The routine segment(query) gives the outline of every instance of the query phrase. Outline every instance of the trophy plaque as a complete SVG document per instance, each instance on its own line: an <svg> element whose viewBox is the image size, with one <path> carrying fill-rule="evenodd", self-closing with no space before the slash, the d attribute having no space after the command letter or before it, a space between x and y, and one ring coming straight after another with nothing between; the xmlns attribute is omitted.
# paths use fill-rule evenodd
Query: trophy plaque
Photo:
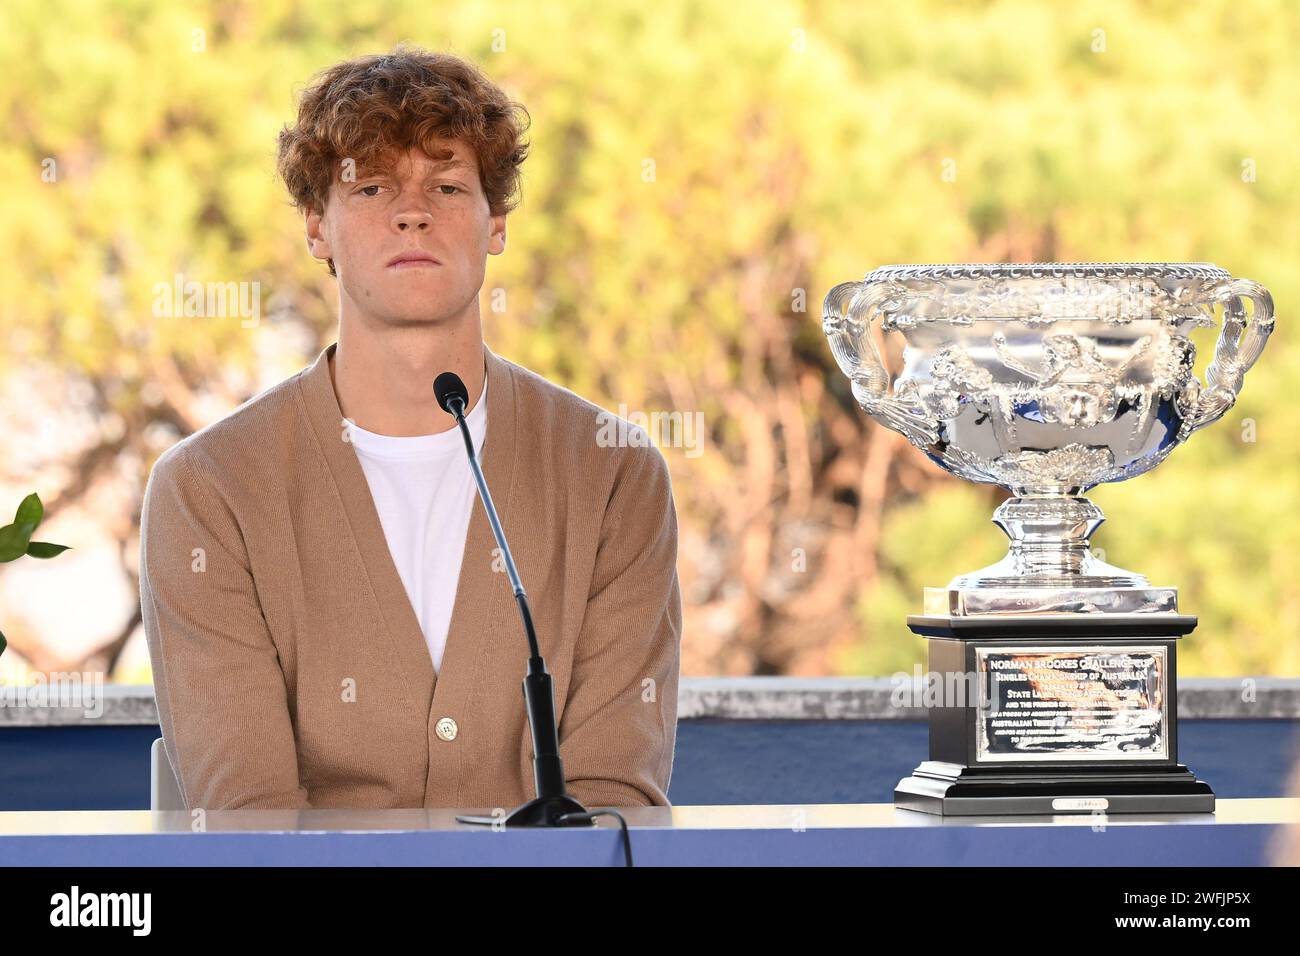
<svg viewBox="0 0 1300 956"><path fill-rule="evenodd" d="M1011 541L1007 555L994 565L956 577L946 588L925 588L922 614L907 617L908 628L928 639L929 678L942 702L929 708L929 758L895 789L895 806L942 815L1183 812L1212 812L1213 790L1177 759L1176 644L1196 627L1196 617L1180 613L1176 590L1099 559L1088 540L1105 517L1083 494L1101 483L1131 479L1157 466L1192 433L1226 414L1273 329L1273 302L1266 288L1206 263L1039 263L884 266L829 291L823 306L824 331L858 402L876 421L902 434L939 467L970 481L1002 485L1010 494L992 516ZM1214 325L1218 307L1224 316L1204 386L1195 376L1191 330ZM896 330L905 340L902 372L892 384L870 330L878 319L882 333Z"/></svg>

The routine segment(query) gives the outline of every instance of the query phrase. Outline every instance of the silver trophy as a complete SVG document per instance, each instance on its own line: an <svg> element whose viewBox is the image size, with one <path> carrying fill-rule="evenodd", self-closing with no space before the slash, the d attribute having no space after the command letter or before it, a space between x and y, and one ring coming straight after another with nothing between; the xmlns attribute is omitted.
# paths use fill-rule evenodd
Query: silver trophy
<svg viewBox="0 0 1300 956"><path fill-rule="evenodd" d="M1103 513L1083 494L1100 483L1130 479L1155 467L1197 430L1221 418L1233 403L1273 328L1273 301L1266 288L1206 263L1032 263L1032 264L888 265L835 287L824 299L823 328L856 399L876 421L902 434L934 463L966 480L1003 485L1013 495L996 509L993 519L1011 539L1008 554L996 564L954 578L946 588L926 588L923 615L908 619L915 632L952 642L967 642L969 655L938 654L947 669L962 668L1009 681L1011 676L1031 687L1029 704L1051 713L1057 707L1055 730L1009 719L1015 699L986 688L968 713L972 726L947 716L940 736L961 736L969 744L939 744L940 756L900 786L900 804L932 812L1018 812L1046 808L1097 809L1094 799L1122 809L1174 809L1174 802L1140 798L1132 788L1093 797L1088 786L1064 788L1058 801L953 799L953 783L981 778L979 766L1146 760L1177 767L1174 746L1173 639L1194 629L1195 619L1178 613L1177 588L1153 585L1142 575L1101 561L1089 548ZM1221 306L1224 323L1203 386L1194 371L1193 329L1212 325ZM892 383L870 332L875 322L905 338L902 373ZM1041 676L1071 668L1097 676L1072 702L1041 689L1059 684ZM1180 809L1205 807L1204 800L1183 800ZM932 758L936 757L935 713L931 719ZM1018 734L995 733L1003 725L1019 727ZM1099 726L1096 712L1116 719Z"/></svg>
<svg viewBox="0 0 1300 956"><path fill-rule="evenodd" d="M942 468L971 481L1000 484L1014 495L997 509L993 519L1012 540L1008 556L991 566L959 576L945 589L925 589L926 613L976 614L1069 611L1127 613L1177 611L1176 588L1151 586L1144 576L1100 561L1090 552L1089 536L1104 520L1101 510L1082 494L1098 484L1129 479L1154 468L1195 431L1219 419L1235 402L1245 373L1257 359L1273 328L1273 301L1265 288L1207 263L1051 264L890 265L870 272L863 281L839 284L825 298L824 331L860 405L878 422L902 434ZM1204 388L1194 375L1191 329L1212 325L1216 306L1225 307L1223 325ZM906 339L904 368L893 387L869 331L873 321ZM1244 300L1254 303L1248 325Z"/></svg>

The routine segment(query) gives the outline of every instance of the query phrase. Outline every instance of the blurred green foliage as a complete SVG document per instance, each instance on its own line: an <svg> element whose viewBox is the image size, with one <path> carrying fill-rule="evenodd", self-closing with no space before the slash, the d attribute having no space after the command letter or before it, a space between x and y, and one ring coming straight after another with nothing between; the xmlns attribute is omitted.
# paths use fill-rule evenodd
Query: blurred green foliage
<svg viewBox="0 0 1300 956"><path fill-rule="evenodd" d="M274 139L308 76L344 56L384 51L401 39L470 57L528 107L534 119L522 208L511 217L509 254L490 260L487 287L508 290L505 313L483 313L492 348L610 407L701 409L710 425L710 452L693 461L669 450L683 533L696 672L831 669L885 674L922 658L902 619L920 606L920 590L997 559L1005 544L989 519L997 494L944 476L906 447L884 471L885 504L867 570L814 545L864 521L851 477L874 426L851 404L820 332L820 299L831 286L883 263L1022 259L1211 261L1271 288L1280 322L1237 407L1149 476L1093 492L1110 519L1094 539L1112 562L1181 588L1182 606L1202 622L1181 652L1181 674L1300 674L1300 468L1296 468L1300 410L1289 398L1298 358L1292 324L1299 256L1300 9L1283 1L1036 3L661 2L420 4L357 0L336 6L280 1L158 4L141 0L6 0L0 32L0 175L10 188L0 208L0 372L37 360L100 383L106 413L121 416L133 436L159 420L185 432L184 388L158 389L161 367L196 391L217 366L251 367L259 333L232 319L154 319L153 286L174 276L262 283L270 323L299 323L326 342L336 314L331 281L305 251L301 225L273 175ZM809 578L845 576L845 597L821 602L829 623L809 627L769 586L790 545L809 541ZM42 181L42 163L53 159L58 179ZM1203 370L1214 333L1198 340ZM897 484L919 467L925 483Z"/></svg>
<svg viewBox="0 0 1300 956"><path fill-rule="evenodd" d="M69 547L48 542L31 541L31 536L44 518L44 508L38 494L32 493L25 497L17 507L13 521L0 528L0 563L11 562L23 556L30 556L42 559L53 558ZM0 655L4 652L8 641L0 631Z"/></svg>

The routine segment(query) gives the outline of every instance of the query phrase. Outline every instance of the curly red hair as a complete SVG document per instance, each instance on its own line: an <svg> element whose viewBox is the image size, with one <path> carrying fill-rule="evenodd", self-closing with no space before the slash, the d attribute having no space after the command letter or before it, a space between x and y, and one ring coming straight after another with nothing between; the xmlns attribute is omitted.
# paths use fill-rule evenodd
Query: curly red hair
<svg viewBox="0 0 1300 956"><path fill-rule="evenodd" d="M522 137L532 121L523 105L512 100L475 65L456 56L399 44L391 53L360 57L337 64L316 75L301 97L295 126L285 126L279 134L277 169L299 210L324 211L332 182L349 158L357 172L388 165L393 157L417 146L434 159L450 158L445 140L457 138L472 148L491 215L504 215L517 207L520 196L520 168L530 148Z"/></svg>

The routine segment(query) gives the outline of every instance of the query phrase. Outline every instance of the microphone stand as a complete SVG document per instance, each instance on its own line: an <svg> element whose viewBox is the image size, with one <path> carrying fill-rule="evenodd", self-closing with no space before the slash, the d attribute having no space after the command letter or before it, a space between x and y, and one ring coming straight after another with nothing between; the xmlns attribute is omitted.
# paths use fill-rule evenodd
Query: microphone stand
<svg viewBox="0 0 1300 956"><path fill-rule="evenodd" d="M523 690L532 735L534 754L533 762L536 797L515 808L504 817L490 816L457 815L456 821L469 824L516 827L590 826L596 824L582 804L567 794L555 720L552 682L540 652L527 599L476 455L471 435L464 415L466 400L459 393L448 396L445 408L455 417L467 449L470 465L493 533L504 559L529 645L530 657Z"/></svg>

